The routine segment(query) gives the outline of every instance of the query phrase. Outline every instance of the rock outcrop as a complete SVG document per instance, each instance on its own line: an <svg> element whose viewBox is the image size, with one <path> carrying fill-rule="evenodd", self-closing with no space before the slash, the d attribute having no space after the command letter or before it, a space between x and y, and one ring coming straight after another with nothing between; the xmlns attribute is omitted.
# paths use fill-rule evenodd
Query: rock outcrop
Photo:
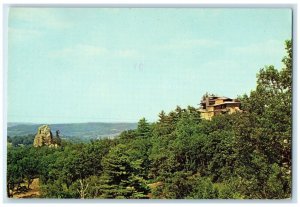
<svg viewBox="0 0 300 207"><path fill-rule="evenodd" d="M57 144L53 138L53 136L50 127L47 125L43 125L39 127L38 130L37 135L36 133L33 145L35 147L47 146L52 147L57 147Z"/></svg>

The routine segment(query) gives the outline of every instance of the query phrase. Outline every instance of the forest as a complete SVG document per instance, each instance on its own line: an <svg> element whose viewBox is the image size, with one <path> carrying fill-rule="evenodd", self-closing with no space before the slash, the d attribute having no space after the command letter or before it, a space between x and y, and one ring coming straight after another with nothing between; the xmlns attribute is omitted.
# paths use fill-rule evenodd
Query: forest
<svg viewBox="0 0 300 207"><path fill-rule="evenodd" d="M84 143L77 143L65 141L57 148L42 147L36 148L30 145L7 145L7 196L12 197L15 192L30 189L34 179L39 179L40 193L39 198L116 199L287 199L291 198L292 180L292 159L291 155L292 139L292 41L288 40L286 44L286 56L282 59L283 69L277 69L271 65L260 69L257 75L257 87L247 95L242 95L237 98L241 101L241 108L243 112L215 116L210 120L201 119L199 110L191 106L184 108L178 106L172 111L159 113L157 122L151 124L144 118L139 120L137 129L124 131L117 137L113 139L97 139ZM33 139L28 136L27 140Z"/></svg>

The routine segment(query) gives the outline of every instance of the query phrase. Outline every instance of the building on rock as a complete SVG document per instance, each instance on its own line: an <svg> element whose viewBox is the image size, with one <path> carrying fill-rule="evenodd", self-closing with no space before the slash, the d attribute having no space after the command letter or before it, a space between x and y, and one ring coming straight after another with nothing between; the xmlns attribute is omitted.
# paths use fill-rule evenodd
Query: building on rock
<svg viewBox="0 0 300 207"><path fill-rule="evenodd" d="M220 114L227 114L225 113L231 114L238 111L241 111L240 108L241 103L236 99L232 99L227 97L209 96L203 98L200 104L200 108L201 118L209 120L211 120L213 116Z"/></svg>

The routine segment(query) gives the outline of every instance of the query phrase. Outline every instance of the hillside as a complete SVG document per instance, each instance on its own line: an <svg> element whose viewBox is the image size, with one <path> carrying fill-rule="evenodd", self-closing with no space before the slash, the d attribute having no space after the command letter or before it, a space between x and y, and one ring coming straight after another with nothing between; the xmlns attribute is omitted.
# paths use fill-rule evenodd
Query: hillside
<svg viewBox="0 0 300 207"><path fill-rule="evenodd" d="M109 137L114 136L125 130L136 129L137 125L136 123L108 123L94 122L92 123L78 123L56 124L51 124L49 125L53 133L57 130L61 130L60 131L61 136L72 137L77 137L85 139L104 137L108 136ZM19 123L21 124L15 123L8 123L8 127L7 132L9 137L18 136L24 136L30 134L35 134L38 128L41 124Z"/></svg>

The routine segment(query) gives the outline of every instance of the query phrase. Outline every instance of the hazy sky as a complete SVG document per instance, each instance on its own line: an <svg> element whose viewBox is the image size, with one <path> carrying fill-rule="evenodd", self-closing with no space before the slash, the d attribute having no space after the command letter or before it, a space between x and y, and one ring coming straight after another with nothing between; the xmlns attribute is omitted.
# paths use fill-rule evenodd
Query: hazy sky
<svg viewBox="0 0 300 207"><path fill-rule="evenodd" d="M197 107L203 94L207 92L234 98L238 95L247 94L256 87L256 75L260 68L272 64L278 68L282 67L281 59L285 55L284 41L291 38L291 9L208 9L192 8L188 9L152 8L145 9L65 8L10 8L8 23L8 75L7 80L8 90L8 121L13 122L55 123L74 122L136 122L142 117L154 122L162 109L168 112L178 105L182 107L189 105Z"/></svg>

